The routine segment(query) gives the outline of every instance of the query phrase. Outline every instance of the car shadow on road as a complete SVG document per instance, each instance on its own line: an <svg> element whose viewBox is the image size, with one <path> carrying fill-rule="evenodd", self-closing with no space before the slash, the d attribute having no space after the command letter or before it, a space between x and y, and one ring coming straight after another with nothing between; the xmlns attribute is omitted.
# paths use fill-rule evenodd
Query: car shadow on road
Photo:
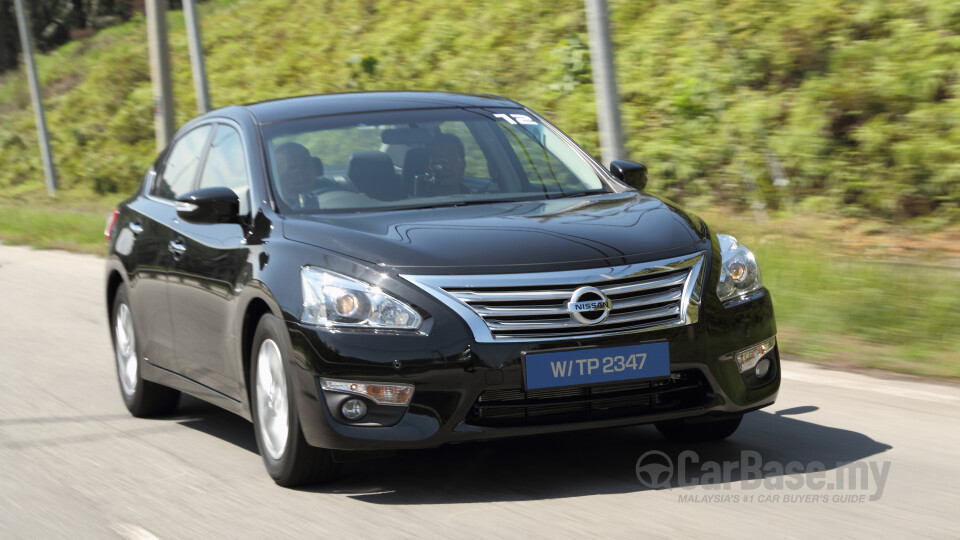
<svg viewBox="0 0 960 540"><path fill-rule="evenodd" d="M814 405L773 411L759 411L746 415L740 429L726 441L693 444L667 441L651 426L608 429L523 438L449 445L433 449L401 451L384 458L343 464L344 477L334 483L301 489L306 492L336 493L373 504L444 504L494 501L520 501L635 492L652 489L637 476L638 458L654 450L676 465L685 451L695 451L698 462L740 462L744 452L755 452L763 464L822 463L826 471L883 453L892 447L854 430L830 427L797 418L818 409ZM183 426L210 434L256 455L258 451L251 424L241 417L187 396L172 420ZM741 471L734 469L722 481L739 482ZM780 470L762 472L764 479L785 474ZM676 475L669 486L677 486Z"/></svg>
<svg viewBox="0 0 960 540"><path fill-rule="evenodd" d="M651 426L644 426L445 446L437 449L400 452L391 458L345 465L345 478L330 485L313 488L315 492L348 494L354 499L375 504L443 504L475 502L533 500L633 492L651 489L637 478L637 460L648 451L657 450L675 464L683 451L693 450L699 462L739 462L744 451L756 452L763 464L798 462L804 466L818 461L828 470L882 453L892 447L855 431L825 426L792 417L817 409L813 406L774 412L760 411L747 415L738 431L726 441L696 444L672 442L665 439ZM740 470L733 470L723 481L740 482ZM762 472L764 478L784 474L782 470ZM676 475L670 485L677 486Z"/></svg>
<svg viewBox="0 0 960 540"><path fill-rule="evenodd" d="M233 413L188 395L182 395L180 404L175 414L169 417L180 425L212 435L259 456L252 424L245 419Z"/></svg>

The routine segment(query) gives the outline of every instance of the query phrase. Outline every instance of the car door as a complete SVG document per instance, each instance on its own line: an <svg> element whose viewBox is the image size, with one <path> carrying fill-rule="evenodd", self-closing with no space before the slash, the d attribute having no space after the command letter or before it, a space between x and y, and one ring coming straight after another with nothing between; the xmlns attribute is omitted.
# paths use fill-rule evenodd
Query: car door
<svg viewBox="0 0 960 540"><path fill-rule="evenodd" d="M151 171L144 186L145 194L128 204L129 218L118 235L118 246L125 245L132 270L130 284L130 303L144 355L149 362L169 370L178 370L168 293L168 279L172 257L169 246L173 236L172 227L176 219L174 200L177 196L192 189L203 149L211 130L209 124L185 132L172 143L169 151L162 155ZM124 236L130 239L121 241Z"/></svg>
<svg viewBox="0 0 960 540"><path fill-rule="evenodd" d="M243 386L243 374L239 372L241 364L236 358L240 336L236 335L237 298L251 274L251 266L248 260L250 252L246 243L246 217L249 213L249 181L241 136L236 126L221 122L216 128L199 175L198 188L221 186L232 188L238 195L243 223L197 224L179 220L174 225L174 241L180 251L173 262L169 282L169 291L176 351L181 374L197 382L235 399L240 399Z"/></svg>

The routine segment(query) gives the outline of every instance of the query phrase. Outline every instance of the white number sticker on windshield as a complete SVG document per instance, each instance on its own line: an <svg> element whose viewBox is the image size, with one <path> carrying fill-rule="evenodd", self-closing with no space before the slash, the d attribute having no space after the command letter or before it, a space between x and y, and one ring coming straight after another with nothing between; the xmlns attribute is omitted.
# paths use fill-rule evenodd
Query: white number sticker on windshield
<svg viewBox="0 0 960 540"><path fill-rule="evenodd" d="M512 125L520 124L531 125L538 125L536 121L530 117L526 115L518 114L513 114L509 115L507 114L499 113L492 116L499 118L507 122Z"/></svg>

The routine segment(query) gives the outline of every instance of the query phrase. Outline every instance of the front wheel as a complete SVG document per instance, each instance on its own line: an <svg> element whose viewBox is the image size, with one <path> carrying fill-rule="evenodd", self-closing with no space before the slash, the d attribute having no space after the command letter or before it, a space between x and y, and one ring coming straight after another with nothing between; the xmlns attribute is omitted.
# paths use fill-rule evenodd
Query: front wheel
<svg viewBox="0 0 960 540"><path fill-rule="evenodd" d="M306 442L300 426L292 380L287 368L290 348L282 321L270 315L265 315L258 323L251 349L250 371L252 411L257 443L267 471L278 485L289 487L332 480L337 476L338 468L329 450L313 447Z"/></svg>
<svg viewBox="0 0 960 540"><path fill-rule="evenodd" d="M121 284L117 290L112 308L112 321L111 328L119 386L125 404L131 414L136 417L148 417L169 414L177 408L180 392L144 379L141 373L142 361L138 346L135 327L126 284Z"/></svg>
<svg viewBox="0 0 960 540"><path fill-rule="evenodd" d="M654 423L656 429L664 436L669 439L685 442L701 442L721 440L731 436L738 428L743 418L743 414L734 416L716 419L705 419L701 418L673 420Z"/></svg>

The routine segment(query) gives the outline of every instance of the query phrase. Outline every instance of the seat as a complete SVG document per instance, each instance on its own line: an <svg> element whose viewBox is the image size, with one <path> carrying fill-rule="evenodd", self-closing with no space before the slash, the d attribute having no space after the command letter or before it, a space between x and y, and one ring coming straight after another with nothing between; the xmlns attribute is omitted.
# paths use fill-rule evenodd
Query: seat
<svg viewBox="0 0 960 540"><path fill-rule="evenodd" d="M414 147L407 150L404 157L402 175L403 184L407 192L415 196L419 195L418 189L427 171L429 156L428 149L421 147Z"/></svg>
<svg viewBox="0 0 960 540"><path fill-rule="evenodd" d="M324 173L324 166L322 161L319 157L311 156L311 160L313 164L315 172L316 177L323 177Z"/></svg>
<svg viewBox="0 0 960 540"><path fill-rule="evenodd" d="M316 195L323 192L339 189L342 189L337 182L324 176L324 166L322 160L316 156L311 156L311 159L316 176L312 193Z"/></svg>
<svg viewBox="0 0 960 540"><path fill-rule="evenodd" d="M385 201L393 201L405 198L405 192L402 185L402 180L395 172L392 160L386 153L378 151L356 151L349 156L348 167L348 176L357 188L366 195L374 199Z"/></svg>

